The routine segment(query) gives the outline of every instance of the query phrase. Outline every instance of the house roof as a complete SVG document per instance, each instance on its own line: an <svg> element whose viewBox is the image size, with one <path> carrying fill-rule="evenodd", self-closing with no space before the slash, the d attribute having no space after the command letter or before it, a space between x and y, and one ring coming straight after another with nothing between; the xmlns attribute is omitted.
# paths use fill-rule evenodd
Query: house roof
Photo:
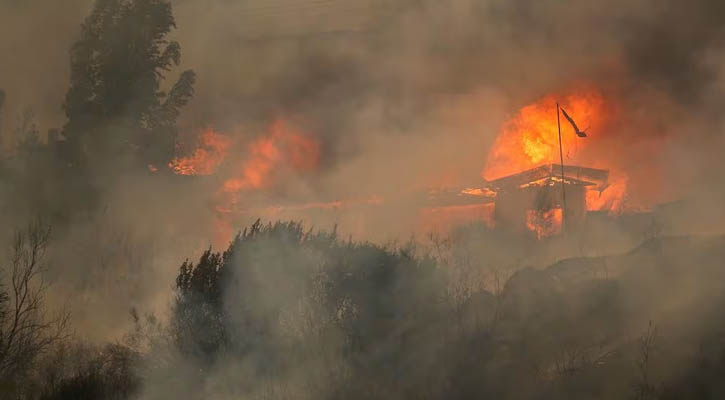
<svg viewBox="0 0 725 400"><path fill-rule="evenodd" d="M530 186L544 186L562 182L562 176L561 165L557 164L546 164L541 166L486 182L484 188L490 190L497 191L523 188ZM596 186L600 191L608 186L609 171L600 169L571 165L563 165L563 175L564 183L569 185L592 186Z"/></svg>

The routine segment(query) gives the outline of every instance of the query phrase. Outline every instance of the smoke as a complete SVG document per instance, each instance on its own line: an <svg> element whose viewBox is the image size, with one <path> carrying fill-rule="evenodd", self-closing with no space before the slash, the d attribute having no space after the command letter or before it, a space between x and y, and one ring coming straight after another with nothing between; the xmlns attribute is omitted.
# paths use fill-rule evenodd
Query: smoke
<svg viewBox="0 0 725 400"><path fill-rule="evenodd" d="M172 294L168 289L184 257L195 257L211 243L222 249L236 230L259 218L304 219L309 225L329 229L338 224L342 236L378 242L401 241L414 234L422 241L429 227L421 214L427 189L479 186L486 158L505 122L522 107L550 94L566 94L588 86L601 92L613 117L587 157L614 162L629 175L630 196L651 207L674 200L688 200L668 215L670 223L701 233L722 232L724 187L720 176L725 78L723 2L706 0L688 2L647 0L630 1L418 0L379 1L371 0L291 0L210 1L172 0L178 28L172 34L182 47L182 69L193 69L199 76L195 95L181 115L180 153L194 151L199 133L210 127L236 142L216 175L188 177L134 172L86 177L102 189L95 213L65 219L56 257L57 299L74 296L75 326L96 341L118 336L128 325L121 315L132 306L163 312ZM13 133L21 110L32 105L42 133L66 122L61 108L69 77L68 48L79 35L79 24L90 9L92 1L0 0L0 88L7 94L0 121L3 146L10 155L18 139ZM571 255L598 255L628 249L641 240L632 227L608 221L575 243L548 242L540 247L518 239L473 235L465 245L468 256L509 268L542 267ZM219 215L218 208L222 184L251 160L250 145L269 135L271 125L282 119L316 143L320 155L314 167L299 171L286 165L263 190L241 191L239 215ZM25 193L2 206L10 221L46 210L27 210L25 198L50 198L49 191L64 199L72 196L30 179ZM251 366L216 364L221 386L232 373ZM268 302L282 301L270 292ZM264 279L278 280L278 271Z"/></svg>
<svg viewBox="0 0 725 400"><path fill-rule="evenodd" d="M488 149L507 113L546 94L562 92L581 82L597 86L616 99L622 109L622 126L612 127L611 137L630 139L629 166L639 163L637 143L648 141L650 136L681 137L688 124L717 124L719 70L722 62L717 56L723 33L718 20L719 2L701 1L685 6L677 2L625 1L612 4L509 1L400 1L391 6L371 1L345 1L205 2L173 1L178 28L174 34L182 45L184 68L192 68L200 75L195 98L185 110L182 124L186 145L193 145L197 131L212 124L219 130L251 138L264 133L264 125L281 116L302 119L323 146L324 163L318 186L328 198L364 187L383 192L401 182L432 181L444 163L456 171L448 175L468 173L466 181L482 169ZM5 122L6 145L13 145L7 133L24 105L34 106L42 130L62 125L64 119L60 107L68 76L67 49L78 33L78 24L91 5L88 0L61 7L43 2L3 2L3 38L22 37L35 42L23 45L4 39L2 53L15 55L2 65L8 99ZM716 136L717 129L704 127L701 136ZM50 26L54 28L29 31L31 26ZM371 165L381 173L367 173ZM467 113L449 119L450 113Z"/></svg>
<svg viewBox="0 0 725 400"><path fill-rule="evenodd" d="M722 32L718 25L718 2L700 2L685 6L672 2L619 2L615 4L499 1L399 2L393 8L365 2L330 2L322 5L292 1L270 4L176 3L180 40L184 44L186 65L199 71L200 85L186 120L190 124L214 124L222 130L285 116L303 120L308 132L321 141L324 161L319 175L305 178L323 200L359 194L394 195L401 189L442 182L451 185L475 181L486 160L487 152L505 119L519 107L550 93L564 93L582 84L597 87L615 106L619 123L608 127L607 138L600 146L602 154L617 153L623 168L633 172L633 189L656 185L658 190L641 189L649 204L684 196L685 188L710 181L696 175L713 156L697 157L718 141L718 69ZM681 140L693 126L699 126L698 140ZM250 137L265 129L245 129ZM657 165L651 169L636 168L644 163ZM699 164L682 168L682 163Z"/></svg>
<svg viewBox="0 0 725 400"><path fill-rule="evenodd" d="M68 2L1 0L0 5L0 52L3 56L3 61L0 65L0 88L4 89L7 96L3 119L0 123L0 130L3 134L2 144L5 150L14 147L16 138L12 137L12 130L17 127L18 119L25 107L31 106L36 114L44 135L46 129L62 125L64 118L60 106L68 86L69 69L68 50L79 31L79 27L83 17L90 11L90 2L86 0L72 0Z"/></svg>

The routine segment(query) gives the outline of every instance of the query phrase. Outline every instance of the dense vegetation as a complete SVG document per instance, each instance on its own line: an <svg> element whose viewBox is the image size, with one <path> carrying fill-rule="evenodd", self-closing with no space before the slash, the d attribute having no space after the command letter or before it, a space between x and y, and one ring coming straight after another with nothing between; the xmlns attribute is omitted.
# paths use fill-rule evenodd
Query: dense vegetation
<svg viewBox="0 0 725 400"><path fill-rule="evenodd" d="M8 396L49 399L160 398L460 398L719 398L724 392L719 378L725 370L725 343L721 334L724 327L717 313L722 301L725 272L721 266L725 237L654 239L624 256L566 260L543 270L519 269L496 291L497 275L480 260L474 266L488 277L478 289L461 290L460 264L451 262L457 246L449 246L443 259L410 244L393 248L341 240L333 233L305 231L299 222L257 223L240 233L222 254L207 250L197 262L185 261L178 270L168 322L132 311L133 329L119 342L101 346L85 345L63 331L63 316L32 311L32 335L21 338L18 350L2 353L3 389ZM11 266L12 276L28 276L40 312L43 286L33 286L32 269L42 267L42 254L49 232L36 223L16 238L18 267ZM14 289L3 288L3 346L12 347L13 310L19 307ZM37 267L26 263L37 258Z"/></svg>

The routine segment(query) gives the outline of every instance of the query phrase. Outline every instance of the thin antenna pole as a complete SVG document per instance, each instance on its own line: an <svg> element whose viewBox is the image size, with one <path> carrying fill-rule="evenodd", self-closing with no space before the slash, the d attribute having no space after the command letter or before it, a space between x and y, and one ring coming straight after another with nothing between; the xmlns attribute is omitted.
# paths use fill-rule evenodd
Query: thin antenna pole
<svg viewBox="0 0 725 400"><path fill-rule="evenodd" d="M557 118L558 134L560 153L561 178L562 198L562 233L564 230L564 226L566 218L566 199L564 177L565 177L564 172L563 154L562 141L560 121L560 107L558 102L556 103L557 111Z"/></svg>

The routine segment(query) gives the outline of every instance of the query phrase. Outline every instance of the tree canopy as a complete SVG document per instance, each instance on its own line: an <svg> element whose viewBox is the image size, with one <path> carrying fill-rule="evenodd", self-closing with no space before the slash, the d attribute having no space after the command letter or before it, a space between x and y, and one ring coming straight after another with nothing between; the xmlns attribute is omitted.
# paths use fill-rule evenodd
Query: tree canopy
<svg viewBox="0 0 725 400"><path fill-rule="evenodd" d="M63 132L73 146L72 160L76 162L96 158L103 159L109 156L130 154L139 158L143 164L164 164L173 156L176 134L176 121L181 108L192 98L195 75L191 70L184 71L167 92L162 89L162 82L172 67L181 64L181 49L179 43L168 39L168 34L176 27L170 2L164 0L97 0L91 13L82 24L80 39L71 47L71 82L63 106L68 119Z"/></svg>

